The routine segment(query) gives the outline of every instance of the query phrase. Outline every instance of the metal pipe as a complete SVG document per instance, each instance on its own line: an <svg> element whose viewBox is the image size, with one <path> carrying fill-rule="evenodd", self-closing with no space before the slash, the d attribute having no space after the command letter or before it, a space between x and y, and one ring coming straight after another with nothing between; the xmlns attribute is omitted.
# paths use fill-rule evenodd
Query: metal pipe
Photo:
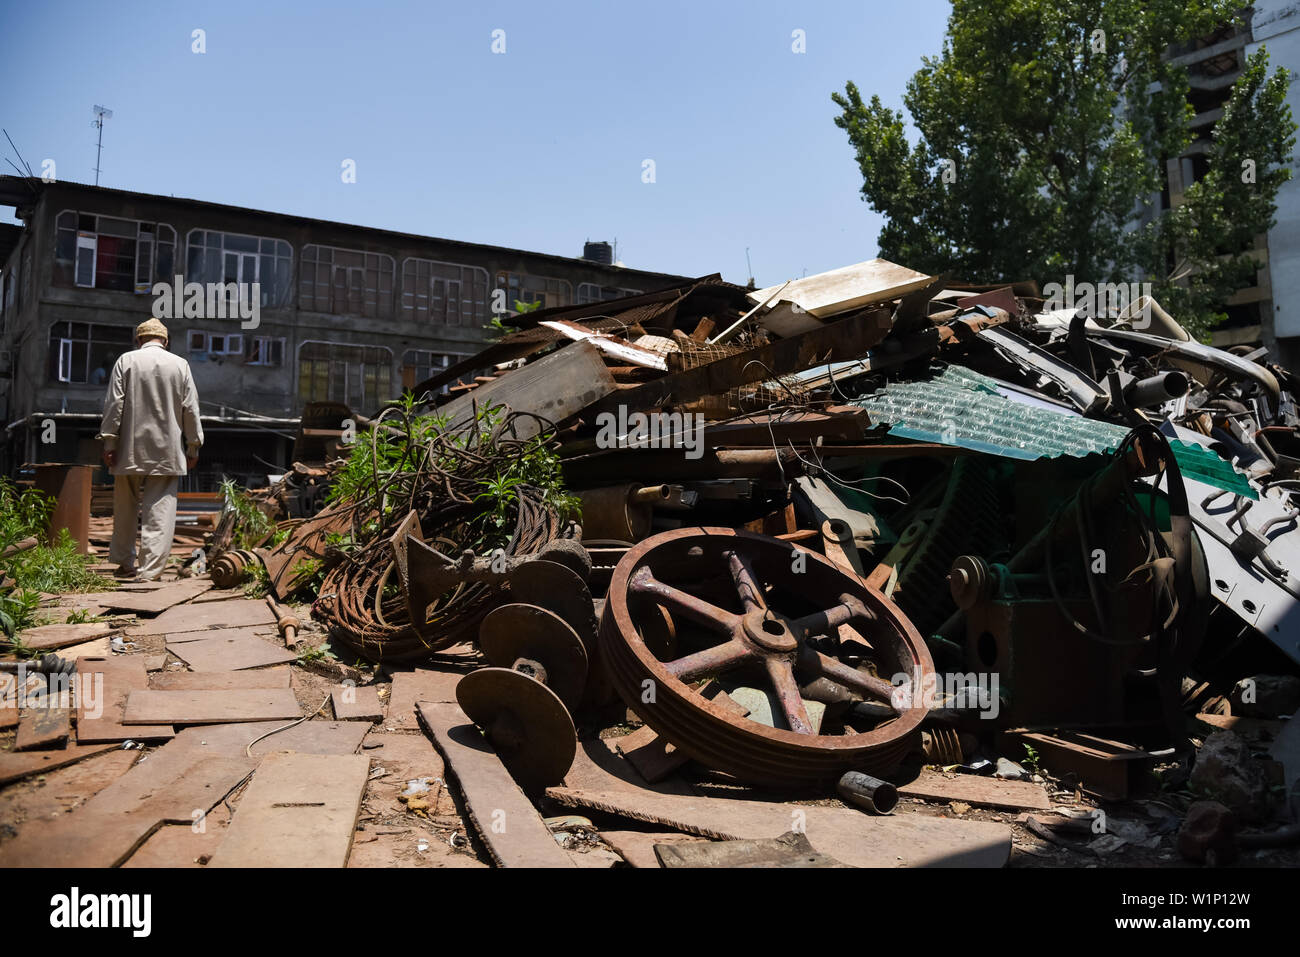
<svg viewBox="0 0 1300 957"><path fill-rule="evenodd" d="M850 803L876 814L885 815L891 813L898 801L898 793L895 787L890 783L856 771L845 772L838 782L836 789L841 798Z"/></svg>
<svg viewBox="0 0 1300 957"><path fill-rule="evenodd" d="M1125 399L1132 407L1143 407L1162 404L1169 400L1178 398L1186 394L1189 388L1189 380L1183 372L1171 371L1133 382L1124 391Z"/></svg>

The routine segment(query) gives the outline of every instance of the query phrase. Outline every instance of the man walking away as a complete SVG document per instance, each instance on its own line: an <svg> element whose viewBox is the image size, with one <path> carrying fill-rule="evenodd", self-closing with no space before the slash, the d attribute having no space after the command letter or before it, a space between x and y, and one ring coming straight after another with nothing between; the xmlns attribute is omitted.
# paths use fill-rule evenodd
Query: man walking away
<svg viewBox="0 0 1300 957"><path fill-rule="evenodd" d="M161 577L172 548L179 478L196 465L203 439L197 393L187 361L167 350L168 330L158 319L142 322L135 331L136 350L119 356L110 375L99 439L104 442L104 461L114 476L114 528L108 558L119 565L116 577L150 581ZM143 511L138 568L136 561L136 529Z"/></svg>

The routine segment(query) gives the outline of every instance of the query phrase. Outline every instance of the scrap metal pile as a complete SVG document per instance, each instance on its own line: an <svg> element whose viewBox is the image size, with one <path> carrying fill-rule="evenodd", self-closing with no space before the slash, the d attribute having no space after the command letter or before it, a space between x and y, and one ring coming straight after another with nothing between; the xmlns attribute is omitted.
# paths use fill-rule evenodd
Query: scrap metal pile
<svg viewBox="0 0 1300 957"><path fill-rule="evenodd" d="M312 610L338 643L375 662L456 661L467 670L456 697L527 791L561 783L574 757L575 727L611 728L630 710L663 741L657 758L765 787L828 789L848 771L887 776L916 753L932 763L991 769L993 756L1039 754L1044 768L1101 797L1126 797L1157 764L1196 779L1195 747L1229 717L1286 717L1300 704L1300 437L1293 377L1259 350L1222 351L1195 342L1150 298L1111 311L1048 311L1034 284L963 289L879 259L754 292L708 277L649 294L514 316L515 331L412 389L413 406L383 411L326 481L353 475L349 493L314 516L283 524L281 539L259 553L280 598L307 565L322 572ZM508 466L531 450L563 468L549 491ZM1255 761L1198 784L1208 794L1268 771ZM1243 821L1260 827L1290 812L1279 803ZM1281 772L1289 788L1300 773L1293 758ZM1267 688L1267 704L1241 688Z"/></svg>

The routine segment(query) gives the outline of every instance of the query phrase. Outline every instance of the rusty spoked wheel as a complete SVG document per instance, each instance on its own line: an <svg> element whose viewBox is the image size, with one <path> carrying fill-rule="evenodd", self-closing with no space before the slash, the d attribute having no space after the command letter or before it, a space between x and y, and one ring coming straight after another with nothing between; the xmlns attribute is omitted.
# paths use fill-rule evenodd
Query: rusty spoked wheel
<svg viewBox="0 0 1300 957"><path fill-rule="evenodd" d="M827 785L848 769L881 773L899 764L927 713L920 696L899 694L889 679L903 672L913 683L932 680L933 663L922 638L897 606L820 555L784 541L733 529L696 527L661 533L632 548L615 568L600 625L600 647L610 678L623 699L652 729L699 762L751 783L793 787ZM848 723L816 733L800 687L836 688L837 693L888 706L893 715L874 728L858 730ZM715 677L772 690L774 728L707 699L699 690ZM874 674L841 659L871 662Z"/></svg>

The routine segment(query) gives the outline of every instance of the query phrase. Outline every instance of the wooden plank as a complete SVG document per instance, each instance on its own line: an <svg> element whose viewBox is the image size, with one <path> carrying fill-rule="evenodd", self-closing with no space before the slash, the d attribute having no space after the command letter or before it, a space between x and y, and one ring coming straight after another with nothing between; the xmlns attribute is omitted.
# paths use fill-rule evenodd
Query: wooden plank
<svg viewBox="0 0 1300 957"><path fill-rule="evenodd" d="M750 840L780 836L800 825L815 847L848 865L864 867L1004 867L1010 856L1011 829L1005 825L917 815L868 816L850 809L792 805L762 801L669 795L632 787L605 791L549 787L545 795L566 806L593 809L720 840Z"/></svg>
<svg viewBox="0 0 1300 957"><path fill-rule="evenodd" d="M791 831L777 838L741 841L732 841L685 844L670 842L655 846L654 851L664 868L733 868L742 867L787 868L842 868L847 866L813 848L806 835L800 832Z"/></svg>
<svg viewBox="0 0 1300 957"><path fill-rule="evenodd" d="M416 711L416 704L420 701L442 703L455 702L455 687L464 673L418 669L411 672L398 672L393 675L385 724L386 730L420 730Z"/></svg>
<svg viewBox="0 0 1300 957"><path fill-rule="evenodd" d="M143 725L127 728L122 723L126 699L131 692L148 688L148 678L144 655L121 655L105 657L83 657L76 660L77 677L76 692L77 703L76 726L77 741L82 744L145 740L169 739L175 735L171 724Z"/></svg>
<svg viewBox="0 0 1300 957"><path fill-rule="evenodd" d="M296 661L296 655L282 646L255 637L214 637L176 644L168 643L168 650L186 663L194 672L217 671L236 671Z"/></svg>
<svg viewBox="0 0 1300 957"><path fill-rule="evenodd" d="M617 386L598 350L587 341L575 343L491 381L438 408L435 413L445 418L451 428L468 423L472 418L475 405L481 409L487 404L504 405L513 411L530 412L557 424L617 390ZM518 424L519 438L528 438L536 434L538 427L535 420L524 418Z"/></svg>
<svg viewBox="0 0 1300 957"><path fill-rule="evenodd" d="M146 592L122 592L114 593L103 603L105 607L115 610L132 612L139 614L157 615L175 606L192 599L212 588L212 581L204 579L187 579Z"/></svg>
<svg viewBox="0 0 1300 957"><path fill-rule="evenodd" d="M24 646L34 651L50 651L93 640L121 630L121 625L115 626L105 623L80 623L47 625L25 630L18 635Z"/></svg>
<svg viewBox="0 0 1300 957"><path fill-rule="evenodd" d="M8 752L0 752L0 786L17 780L77 762L116 747L112 744L94 745L78 745L70 744L61 750L37 751L20 753Z"/></svg>
<svg viewBox="0 0 1300 957"><path fill-rule="evenodd" d="M166 634L166 644L169 648L173 645L184 643L211 639L216 637L231 638L251 637L265 639L275 639L279 635L273 625L252 625L235 627L206 627L191 631Z"/></svg>
<svg viewBox="0 0 1300 957"><path fill-rule="evenodd" d="M611 830L602 829L599 833L601 839L618 853L631 867L657 869L662 866L654 849L656 845L707 842L706 838L674 832Z"/></svg>
<svg viewBox="0 0 1300 957"><path fill-rule="evenodd" d="M245 749L257 738L283 726L281 721L215 725L185 729L70 815L24 830L15 838L0 845L0 866L112 867L126 859L163 823L190 824L217 804L254 769L264 756L288 749L300 753L353 754L359 746L367 726L353 722L308 721L253 744L251 759ZM80 755L72 760L114 748L113 744L79 747ZM0 784L9 758L21 759L29 756L0 754ZM64 752L40 752L39 755L58 755Z"/></svg>
<svg viewBox="0 0 1300 957"><path fill-rule="evenodd" d="M290 687L290 670L287 666L262 669L226 672L222 671L196 672L167 672L153 675L150 679L150 689L159 691L264 689L281 688L286 689Z"/></svg>
<svg viewBox="0 0 1300 957"><path fill-rule="evenodd" d="M658 735L646 724L632 733L615 739L617 749L636 769L647 783L656 783L666 778L689 761L690 757Z"/></svg>
<svg viewBox="0 0 1300 957"><path fill-rule="evenodd" d="M339 720L362 720L372 722L383 720L384 711L377 693L377 689L372 686L361 687L349 686L342 686L332 689L331 695L335 718Z"/></svg>
<svg viewBox="0 0 1300 957"><path fill-rule="evenodd" d="M1012 810L1050 810L1053 805L1044 787L1029 781L1018 781L964 774L947 774L926 768L916 780L898 787L899 796L935 801L959 801L973 805Z"/></svg>
<svg viewBox="0 0 1300 957"><path fill-rule="evenodd" d="M25 708L21 713L14 747L14 751L47 750L61 748L67 743L71 732L70 719L70 709L57 707Z"/></svg>
<svg viewBox="0 0 1300 957"><path fill-rule="evenodd" d="M173 641L178 634L217 628L260 626L274 628L275 622L274 617L263 601L248 599L238 599L198 604L187 604L171 608L154 619L143 621L126 631L129 636L166 635Z"/></svg>
<svg viewBox="0 0 1300 957"><path fill-rule="evenodd" d="M187 823L199 819L247 776L250 761L237 758L198 756L178 773L175 766L158 761L162 749L148 761L141 762L71 815L41 828L26 828L18 837L0 847L0 867L119 867L162 823Z"/></svg>
<svg viewBox="0 0 1300 957"><path fill-rule="evenodd" d="M140 724L176 724L185 725L301 718L301 708L289 689L234 689L229 690L171 691L140 690L131 692L127 700L123 723L127 725Z"/></svg>
<svg viewBox="0 0 1300 957"><path fill-rule="evenodd" d="M448 770L458 783L468 814L495 863L502 867L574 867L574 863L558 845L533 805L523 793L482 735L455 703L434 703L420 702L417 708L446 764Z"/></svg>
<svg viewBox="0 0 1300 957"><path fill-rule="evenodd" d="M210 861L210 867L345 867L369 771L369 758L363 755L317 755L292 753L275 753L264 760L239 802L227 834Z"/></svg>

